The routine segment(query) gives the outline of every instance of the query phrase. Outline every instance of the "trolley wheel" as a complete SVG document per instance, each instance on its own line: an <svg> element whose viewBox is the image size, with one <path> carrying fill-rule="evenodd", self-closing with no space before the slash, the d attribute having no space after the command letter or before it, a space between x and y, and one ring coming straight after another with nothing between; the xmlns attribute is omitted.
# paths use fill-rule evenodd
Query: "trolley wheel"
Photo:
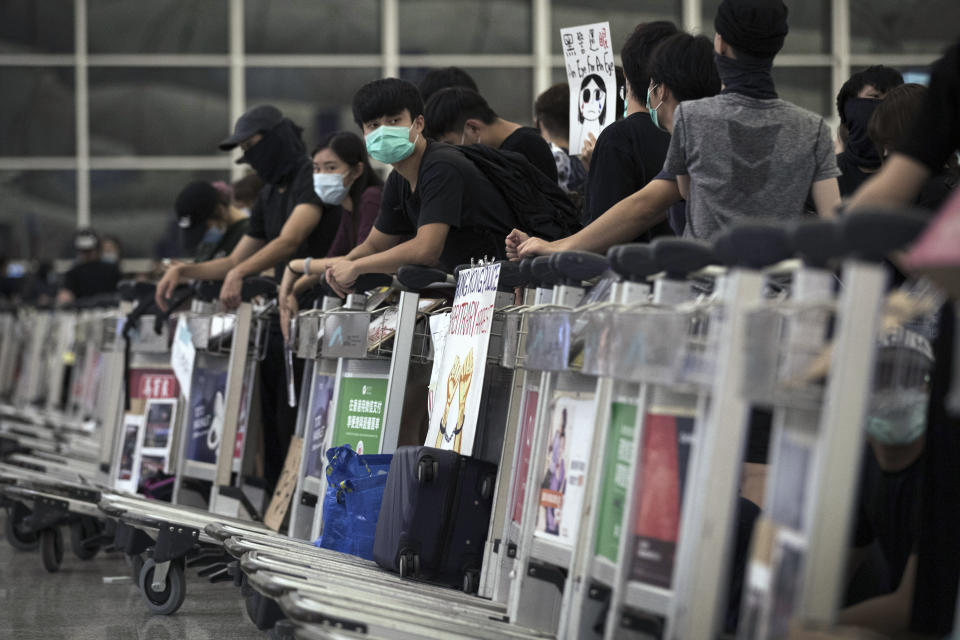
<svg viewBox="0 0 960 640"><path fill-rule="evenodd" d="M16 503L8 512L4 524L4 529L5 537L10 545L16 549L23 551L31 551L36 549L39 544L39 537L37 533L26 530L23 525L25 518L30 515L30 510L20 503Z"/></svg>
<svg viewBox="0 0 960 640"><path fill-rule="evenodd" d="M89 560L96 556L100 549L99 545L95 544L85 545L83 541L95 536L98 532L98 528L96 522L86 518L82 518L72 523L70 527L71 535L71 547L74 554L79 560Z"/></svg>
<svg viewBox="0 0 960 640"><path fill-rule="evenodd" d="M170 615L176 612L182 605L185 599L186 591L185 586L185 574L183 564L177 561L172 561L169 568L164 589L160 591L155 591L152 585L153 577L156 564L152 557L143 562L139 580L139 586L149 609L153 613L159 615Z"/></svg>
<svg viewBox="0 0 960 640"><path fill-rule="evenodd" d="M58 527L52 527L40 531L40 546L43 565L47 572L54 573L60 570L63 558L63 537Z"/></svg>
<svg viewBox="0 0 960 640"><path fill-rule="evenodd" d="M479 576L477 570L468 570L464 572L463 579L463 591L468 594L477 594L479 587Z"/></svg>

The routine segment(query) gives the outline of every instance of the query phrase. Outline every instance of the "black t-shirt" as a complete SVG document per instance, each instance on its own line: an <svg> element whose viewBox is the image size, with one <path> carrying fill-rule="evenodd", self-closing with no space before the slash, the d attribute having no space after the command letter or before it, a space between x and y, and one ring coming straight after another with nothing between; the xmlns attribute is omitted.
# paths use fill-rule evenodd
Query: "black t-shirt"
<svg viewBox="0 0 960 640"><path fill-rule="evenodd" d="M446 269L451 270L457 266L479 258L505 259L504 237L517 225L513 213L498 190L475 165L453 146L437 142L429 142L420 163L416 192L411 192L409 183L396 170L391 173L384 187L379 214L374 225L381 233L412 237L420 226L433 223L448 224L450 228L440 261Z"/></svg>
<svg viewBox="0 0 960 640"><path fill-rule="evenodd" d="M863 172L851 156L845 152L836 155L837 165L841 172L841 175L837 177L838 185L841 197L847 197L851 195L865 182L874 174ZM811 210L815 210L811 196L808 206Z"/></svg>
<svg viewBox="0 0 960 640"><path fill-rule="evenodd" d="M881 469L869 445L864 454L861 472L858 510L854 545L859 548L865 547L876 540L886 560L890 581L886 588L888 592L895 590L900 583L907 560L916 547L919 516L920 488L922 466L919 459L902 471L888 472Z"/></svg>
<svg viewBox="0 0 960 640"><path fill-rule="evenodd" d="M960 40L946 51L945 55L935 63L931 70L929 89L920 112L914 120L913 128L907 139L901 142L899 150L926 166L934 173L940 172L950 154L960 149Z"/></svg>
<svg viewBox="0 0 960 640"><path fill-rule="evenodd" d="M214 243L201 243L197 248L195 256L195 262L203 262L224 257L230 254L244 235L248 233L250 223L249 218L244 218L229 225L218 242Z"/></svg>
<svg viewBox="0 0 960 640"><path fill-rule="evenodd" d="M531 127L521 127L504 139L499 148L505 151L511 151L519 153L527 158L529 162L553 181L558 181L558 175L556 163L549 145L538 131Z"/></svg>
<svg viewBox="0 0 960 640"><path fill-rule="evenodd" d="M583 221L586 226L624 198L641 189L663 169L665 157L670 143L670 135L654 126L649 114L640 112L611 124L601 132L594 149L587 178L586 195ZM673 235L668 222L664 220L638 239L648 240L661 235Z"/></svg>
<svg viewBox="0 0 960 640"><path fill-rule="evenodd" d="M276 184L266 184L260 192L249 219L249 226L246 235L269 242L279 236L283 226L294 209L301 204L310 204L322 208L322 215L318 224L290 258L321 257L326 255L336 235L340 220L340 208L325 205L315 193L312 178L313 170L312 161L304 155L301 166L283 182ZM275 277L279 280L282 276L283 264L275 265Z"/></svg>
<svg viewBox="0 0 960 640"><path fill-rule="evenodd" d="M960 575L960 536L955 525L960 521L960 419L950 415L945 406L953 372L955 329L954 305L946 304L941 311L938 336L933 345L935 360L931 381L931 390L921 489L920 524L917 547L918 557L911 623L911 631L943 636L950 633L956 608Z"/></svg>
<svg viewBox="0 0 960 640"><path fill-rule="evenodd" d="M116 264L99 261L77 264L64 274L63 287L68 290L78 299L106 293L110 293L115 291L121 275Z"/></svg>

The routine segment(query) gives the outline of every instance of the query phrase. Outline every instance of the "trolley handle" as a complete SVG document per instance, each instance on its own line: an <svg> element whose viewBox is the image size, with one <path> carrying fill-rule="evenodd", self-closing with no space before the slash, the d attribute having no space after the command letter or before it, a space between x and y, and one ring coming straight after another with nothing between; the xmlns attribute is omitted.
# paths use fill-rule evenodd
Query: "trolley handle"
<svg viewBox="0 0 960 640"><path fill-rule="evenodd" d="M610 268L607 258L595 253L584 251L564 251L550 256L550 265L562 280L562 284L578 286L583 282L598 277Z"/></svg>
<svg viewBox="0 0 960 640"><path fill-rule="evenodd" d="M502 261L500 264L500 270L498 288L502 290L509 291L517 287L523 287L527 286L531 279L531 275L528 269L525 273L520 263L513 261Z"/></svg>
<svg viewBox="0 0 960 640"><path fill-rule="evenodd" d="M547 285L551 286L558 285L563 283L563 278L553 267L551 263L551 256L538 256L533 259L530 268L533 279L541 285Z"/></svg>
<svg viewBox="0 0 960 640"><path fill-rule="evenodd" d="M167 322L173 313L196 295L196 287L191 285L182 284L176 286L172 295L169 299L169 304L166 311L158 311L155 316L154 321L154 331L157 335L161 334L163 325Z"/></svg>
<svg viewBox="0 0 960 640"><path fill-rule="evenodd" d="M202 302L211 303L218 299L222 285L222 281L210 280L199 280L194 282L194 298Z"/></svg>
<svg viewBox="0 0 960 640"><path fill-rule="evenodd" d="M740 267L750 269L761 269L776 264L793 256L793 247L788 233L783 227L762 223L743 223L726 230L714 240L714 251L723 264L732 267Z"/></svg>
<svg viewBox="0 0 960 640"><path fill-rule="evenodd" d="M790 239L795 253L810 267L823 269L828 268L830 264L844 255L844 249L837 224L831 220L815 219L802 222L791 228L789 232Z"/></svg>
<svg viewBox="0 0 960 640"><path fill-rule="evenodd" d="M153 283L129 280L125 280L118 283L117 290L122 300L132 302L142 300L153 297L157 286Z"/></svg>
<svg viewBox="0 0 960 640"><path fill-rule="evenodd" d="M625 279L635 282L643 282L660 270L654 258L652 248L647 244L634 243L612 246L606 254L612 270Z"/></svg>
<svg viewBox="0 0 960 640"><path fill-rule="evenodd" d="M446 284L455 285L455 281L451 275L439 269L424 266L414 265L405 265L400 267L397 273L397 279L404 288L411 291L419 291L436 284Z"/></svg>
<svg viewBox="0 0 960 640"><path fill-rule="evenodd" d="M358 276L353 286L354 291L360 293L365 293L381 287L389 287L393 285L394 279L392 275L379 273L368 273ZM331 291L331 295L336 295ZM325 282L324 280L324 286L327 286Z"/></svg>
<svg viewBox="0 0 960 640"><path fill-rule="evenodd" d="M890 253L905 248L915 240L928 224L929 215L916 208L904 208L895 210L870 207L847 212L839 222L839 232L842 246L847 256L871 262L880 262Z"/></svg>
<svg viewBox="0 0 960 640"><path fill-rule="evenodd" d="M657 272L665 272L668 278L679 280L684 280L690 274L713 264L718 264L718 259L711 247L705 243L696 240L662 237L654 240L650 245Z"/></svg>
<svg viewBox="0 0 960 640"><path fill-rule="evenodd" d="M276 298L278 285L272 278L260 276L253 276L244 279L241 290L241 300L248 303L258 296L262 296L268 298Z"/></svg>

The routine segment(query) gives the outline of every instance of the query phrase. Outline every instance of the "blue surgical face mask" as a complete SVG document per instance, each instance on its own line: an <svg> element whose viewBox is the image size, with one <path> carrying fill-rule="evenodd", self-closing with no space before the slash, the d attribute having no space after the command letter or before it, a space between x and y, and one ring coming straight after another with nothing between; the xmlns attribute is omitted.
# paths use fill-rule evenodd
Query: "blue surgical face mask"
<svg viewBox="0 0 960 640"><path fill-rule="evenodd" d="M386 164L395 164L409 157L414 152L415 142L409 141L409 134L413 126L408 127L383 125L379 127L365 137L365 141L367 150L370 156L379 161Z"/></svg>
<svg viewBox="0 0 960 640"><path fill-rule="evenodd" d="M879 443L885 445L904 445L912 443L925 433L929 394L924 390L914 390L912 391L898 391L895 403L886 398L875 398L868 414L866 429L869 436Z"/></svg>
<svg viewBox="0 0 960 640"><path fill-rule="evenodd" d="M313 173L314 189L319 198L326 204L333 205L340 205L349 193L349 189L344 183L345 174L335 173Z"/></svg>
<svg viewBox="0 0 960 640"><path fill-rule="evenodd" d="M663 102L662 100L656 107L651 107L651 94L653 87L649 87L647 92L646 101L646 107L650 115L652 123L659 129L666 132L666 129L661 126L659 122L657 110L662 106Z"/></svg>
<svg viewBox="0 0 960 640"><path fill-rule="evenodd" d="M212 226L206 230L201 240L201 244L208 244L213 245L218 244L225 234L225 231L215 226Z"/></svg>

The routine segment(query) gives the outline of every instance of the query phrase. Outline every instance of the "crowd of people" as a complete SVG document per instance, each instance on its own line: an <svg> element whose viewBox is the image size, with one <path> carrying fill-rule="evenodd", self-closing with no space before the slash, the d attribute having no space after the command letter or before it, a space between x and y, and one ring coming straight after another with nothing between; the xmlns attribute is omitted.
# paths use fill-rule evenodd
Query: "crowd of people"
<svg viewBox="0 0 960 640"><path fill-rule="evenodd" d="M357 130L330 133L309 152L300 127L271 105L255 106L239 118L220 150L242 149L239 161L255 172L232 186L195 182L184 187L173 207L184 247L196 260L169 264L159 281L155 302L164 309L175 286L190 279L223 280L220 299L228 308L238 305L243 278L269 271L280 285L280 320L271 334L262 374L264 423L267 427L266 475L277 478L295 420L275 382L283 379L281 353L289 320L321 277L339 295L347 294L362 273L394 273L405 264L437 265L447 270L480 258L512 260L574 249L603 252L614 245L672 235L707 241L741 220L787 225L810 216L832 218L868 205L912 205L935 213L957 187L960 140L960 41L933 67L929 87L906 83L897 69L876 65L851 75L836 98L840 129L834 135L824 118L780 98L772 74L773 62L788 36L788 12L781 0L723 0L716 11L714 38L686 33L669 21L639 24L621 48L623 95L614 121L578 155L570 155L569 85L554 85L535 98L533 127L501 118L466 71L454 67L430 71L419 86L391 77L357 87L351 106ZM908 442L869 440L855 547L877 543L884 561L884 582L844 611L843 621L876 629L947 633L956 597L960 540L945 517L960 515L960 431L942 407L952 350L952 314L946 309L935 349L937 363L927 427ZM77 265L64 276L56 300L62 302L114 288L119 277L109 240L86 229L76 235ZM384 179L374 164L390 170Z"/></svg>

